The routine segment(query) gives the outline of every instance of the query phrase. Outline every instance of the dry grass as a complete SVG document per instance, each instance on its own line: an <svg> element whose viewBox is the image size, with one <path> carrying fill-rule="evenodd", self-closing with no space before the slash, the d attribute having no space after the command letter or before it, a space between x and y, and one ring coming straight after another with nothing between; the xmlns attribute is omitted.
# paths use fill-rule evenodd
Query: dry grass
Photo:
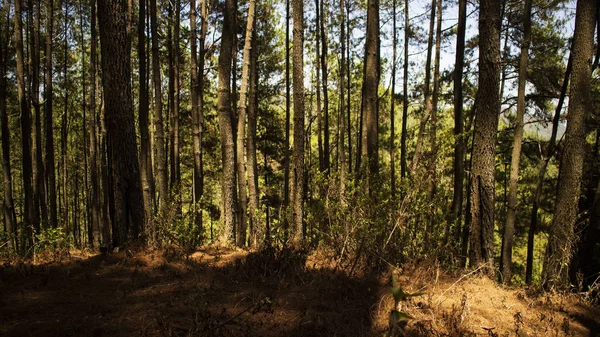
<svg viewBox="0 0 600 337"><path fill-rule="evenodd" d="M476 273L448 274L432 263L381 274L371 272L366 268L356 268L352 276L341 269L325 250L308 254L286 250L251 252L229 247L207 246L187 257L171 247L160 252L135 248L108 255L95 255L84 252L72 252L60 261L4 264L0 269L0 336L327 336L388 336L388 318L394 302L390 290L392 273L405 291L425 293L402 304L402 310L416 318L397 334L411 336L600 336L600 310L584 304L576 295L542 294L532 295L521 289L504 287Z"/></svg>

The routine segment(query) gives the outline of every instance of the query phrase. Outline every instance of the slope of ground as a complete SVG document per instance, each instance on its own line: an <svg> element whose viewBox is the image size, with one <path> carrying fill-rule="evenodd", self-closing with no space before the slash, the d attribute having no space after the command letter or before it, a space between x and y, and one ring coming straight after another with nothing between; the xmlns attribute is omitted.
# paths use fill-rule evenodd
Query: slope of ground
<svg viewBox="0 0 600 337"><path fill-rule="evenodd" d="M388 334L388 317L393 305L390 289L392 276L390 272L378 276L373 273L360 273L353 275L338 270L326 259L318 255L305 256L285 250L273 250L249 253L242 250L211 246L184 258L169 251L152 252L129 250L107 255L83 256L72 255L60 262L37 264L5 264L0 269L0 336L380 336ZM564 295L531 297L519 290L502 288L492 281L480 278L476 274L448 276L435 269L421 269L393 272L400 285L408 291L419 291L425 294L403 303L401 309L415 317L401 332L408 336L597 336L600 331L600 311Z"/></svg>

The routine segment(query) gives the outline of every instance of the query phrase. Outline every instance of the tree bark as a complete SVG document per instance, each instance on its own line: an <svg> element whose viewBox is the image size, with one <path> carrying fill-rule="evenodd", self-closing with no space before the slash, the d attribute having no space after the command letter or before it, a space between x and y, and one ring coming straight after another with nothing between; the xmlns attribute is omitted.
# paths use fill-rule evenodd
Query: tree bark
<svg viewBox="0 0 600 337"><path fill-rule="evenodd" d="M257 129L258 98L257 94L258 76L257 60L258 52L256 46L251 49L250 68L250 86L248 94L248 141L246 149L248 186L249 201L248 205L249 217L249 221L250 245L255 247L262 244L265 239L265 228L260 226L259 207L258 173L257 162L257 145L256 147ZM254 31L252 45L257 46L257 35Z"/></svg>
<svg viewBox="0 0 600 337"><path fill-rule="evenodd" d="M578 0L577 5L574 37L573 42L573 57L567 127L565 133L564 145L560 168L560 176L554 215L544 261L542 280L545 289L567 287L568 281L568 266L571 257L574 238L574 227L577 217L584 153L584 147L580 145L585 141L586 127L585 123L587 114L591 111L591 72L593 49L595 21L595 0Z"/></svg>
<svg viewBox="0 0 600 337"><path fill-rule="evenodd" d="M155 146L156 156L155 160L158 189L158 205L159 215L164 217L167 211L168 199L168 184L165 149L165 136L163 120L162 86L159 47L159 39L157 9L157 0L150 0L151 12L152 60L154 95L155 119L156 128L155 139ZM156 236L158 228L153 228L151 231L152 240L156 242Z"/></svg>
<svg viewBox="0 0 600 337"><path fill-rule="evenodd" d="M454 152L454 164L453 169L454 173L453 186L453 195L451 209L451 216L445 230L445 243L449 242L451 224L454 225L454 230L456 241L460 241L460 230L462 223L464 187L465 167L466 141L464 133L463 98L463 94L462 81L464 69L465 38L466 24L466 9L467 5L466 0L459 0L459 5L457 35L455 65L453 81L454 81L454 135L455 139Z"/></svg>
<svg viewBox="0 0 600 337"><path fill-rule="evenodd" d="M519 63L519 67L517 101L517 107L515 125L515 130L511 160L511 164L508 193L508 209L506 221L504 229L504 234L500 266L500 270L502 274L502 282L510 284L512 276L511 268L512 264L512 249L517 213L517 205L518 201L517 196L520 160L523 135L525 108L525 94L527 74L529 45L531 41L531 16L532 0L526 0L524 6L523 12L524 20L524 33Z"/></svg>
<svg viewBox="0 0 600 337"><path fill-rule="evenodd" d="M235 33L233 25L234 20L234 16L237 10L235 0L226 0L225 4L222 30L221 45L218 62L218 94L217 101L219 124L221 138L222 172L222 192L221 215L224 226L224 231L221 240L224 242L232 242L234 238L234 232L236 224L235 195L236 195L235 176L235 149L233 133L233 125L230 100L231 98L231 72L233 39Z"/></svg>
<svg viewBox="0 0 600 337"><path fill-rule="evenodd" d="M293 24L293 72L294 138L293 152L292 189L293 193L292 205L294 233L294 241L296 245L300 245L304 244L305 238L305 229L303 221L304 171L304 117L305 113L304 94L303 59L304 9L303 0L292 0Z"/></svg>
<svg viewBox="0 0 600 337"><path fill-rule="evenodd" d="M327 15L325 11L325 6L324 4L325 0L320 0L320 6L321 18L320 26L321 52L320 56L321 64L321 69L323 96L324 129L323 150L324 170L327 176L330 170L330 146L329 123L329 110L328 87L328 63L327 56L328 52L327 43L327 32L326 28L327 24Z"/></svg>
<svg viewBox="0 0 600 337"><path fill-rule="evenodd" d="M345 140L346 127L345 122L345 117L344 115L346 110L345 91L346 51L346 35L345 12L344 14L345 6L345 0L340 0L340 38L341 48L340 53L339 74L340 112L339 117L340 123L339 135L340 139L339 162L340 196L339 194L340 202L345 203L346 177L347 170L346 165ZM392 116L393 114L393 107L392 109Z"/></svg>
<svg viewBox="0 0 600 337"><path fill-rule="evenodd" d="M379 24L379 0L369 0L367 12L367 29L365 51L365 77L363 81L362 131L361 155L364 159L361 169L368 181L378 173L378 91L380 75L380 47Z"/></svg>
<svg viewBox="0 0 600 337"><path fill-rule="evenodd" d="M139 99L138 116L140 135L140 170L144 204L145 214L145 228L153 228L152 221L153 223L153 181L154 181L152 169L150 139L148 123L149 116L149 98L147 81L146 50L145 34L146 22L146 0L139 0L138 25L137 29L138 39L137 44L139 63Z"/></svg>
<svg viewBox="0 0 600 337"><path fill-rule="evenodd" d="M494 233L494 178L496 137L500 107L499 87L500 83L500 34L502 2L492 0L482 0L480 6L479 29L480 34L479 41L479 74L478 91L476 97L476 114L472 160L472 170L470 187L471 201L471 217L470 250L469 254L471 266L477 266L483 263L489 264L485 272L491 275L493 269L494 247L493 237Z"/></svg>
<svg viewBox="0 0 600 337"><path fill-rule="evenodd" d="M400 157L401 171L401 179L406 178L407 166L407 160L406 162L407 154L407 148L406 144L407 138L408 104L408 71L409 53L408 49L409 43L409 6L408 1L405 1L404 11L405 21L405 25L404 29L405 33L404 38L404 53L403 76L404 76L403 83L403 110L402 119L401 142L401 152Z"/></svg>
<svg viewBox="0 0 600 337"><path fill-rule="evenodd" d="M8 247L15 252L18 248L18 242L16 237L17 231L17 224L13 193L13 186L10 155L10 134L6 100L7 100L7 85L6 81L7 65L9 58L8 48L10 36L10 32L8 20L10 5L10 1L6 1L4 8L7 14L6 27L0 27L0 57L0 120L2 147L3 188L3 209L5 229L8 236Z"/></svg>
<svg viewBox="0 0 600 337"><path fill-rule="evenodd" d="M247 218L247 203L248 198L246 177L246 165L244 160L246 135L245 131L247 110L248 89L250 81L250 62L252 50L255 47L252 45L255 20L255 0L250 0L249 4L245 37L243 56L241 85L239 95L237 134L237 162L238 184L238 197L240 205L240 222L238 225L237 245L241 247L246 244Z"/></svg>
<svg viewBox="0 0 600 337"><path fill-rule="evenodd" d="M143 231L144 219L144 206L140 178L134 124L133 104L130 75L131 71L128 38L126 31L127 23L127 0L99 0L98 5L102 60L103 85L105 96L105 111L107 123L108 139L113 168L112 173L114 181L114 197L115 209L113 223L113 246L120 246L138 238L139 234Z"/></svg>
<svg viewBox="0 0 600 337"><path fill-rule="evenodd" d="M37 226L35 222L32 179L31 133L31 118L27 95L25 79L25 64L23 48L23 26L22 21L21 0L15 0L14 11L14 40L16 52L16 69L18 98L20 110L22 164L23 187L24 201L23 224L23 240L25 245L21 246L22 253L25 253L27 248L33 244L32 230Z"/></svg>

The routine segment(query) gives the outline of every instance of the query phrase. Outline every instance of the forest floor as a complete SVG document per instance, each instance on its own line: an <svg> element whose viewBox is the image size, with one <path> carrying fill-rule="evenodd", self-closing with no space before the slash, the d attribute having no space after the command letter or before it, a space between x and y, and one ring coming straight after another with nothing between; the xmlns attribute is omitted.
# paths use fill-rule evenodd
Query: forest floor
<svg viewBox="0 0 600 337"><path fill-rule="evenodd" d="M475 273L447 274L435 265L383 272L379 275L358 272L350 274L337 269L324 253L301 256L288 251L249 252L238 249L209 246L187 257L176 254L173 250L151 252L133 249L105 255L90 255L74 252L54 262L23 263L5 262L0 267L0 336L380 336L388 334L388 318L394 302L390 290L392 274L406 292L420 291L423 295L402 303L401 309L416 318L405 327L404 335L412 336L600 336L600 309L587 305L576 295L540 294L532 295L519 288L506 288Z"/></svg>

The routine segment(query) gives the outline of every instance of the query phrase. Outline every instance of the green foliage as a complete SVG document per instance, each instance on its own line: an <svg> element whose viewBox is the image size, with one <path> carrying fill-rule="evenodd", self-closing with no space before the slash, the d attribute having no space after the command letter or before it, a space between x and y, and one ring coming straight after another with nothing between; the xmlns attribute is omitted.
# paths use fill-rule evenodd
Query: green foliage
<svg viewBox="0 0 600 337"><path fill-rule="evenodd" d="M389 319L390 331L394 332L397 328L404 328L409 321L415 318L405 312L399 310L399 305L403 302L407 302L410 298L423 295L423 293L406 293L399 285L396 279L393 279L393 285L391 289L392 294L394 299L394 305L390 312Z"/></svg>
<svg viewBox="0 0 600 337"><path fill-rule="evenodd" d="M34 246L34 251L36 255L40 254L51 253L53 258L57 259L66 254L68 254L69 250L71 247L71 243L68 236L62 228L46 228L35 234L36 242Z"/></svg>

